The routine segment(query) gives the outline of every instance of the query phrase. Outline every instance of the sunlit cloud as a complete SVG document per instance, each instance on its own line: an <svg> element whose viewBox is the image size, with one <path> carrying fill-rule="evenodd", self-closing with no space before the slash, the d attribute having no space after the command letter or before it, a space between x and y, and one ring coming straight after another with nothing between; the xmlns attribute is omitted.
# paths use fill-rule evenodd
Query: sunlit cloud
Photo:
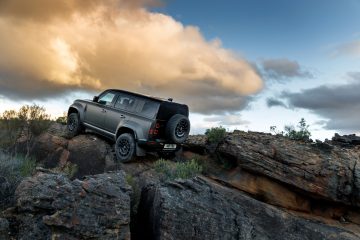
<svg viewBox="0 0 360 240"><path fill-rule="evenodd" d="M82 0L51 1L45 0L22 1L18 0L2 0L0 4L0 30L1 34L0 57L0 95L18 99L36 99L47 98L77 90L100 91L107 88L120 88L165 97L171 97L190 105L192 111L204 113L218 113L238 111L246 106L250 96L260 91L263 85L262 79L245 59L222 47L219 39L207 41L196 26L186 26L166 15L149 11L146 7L161 4L157 1L140 1L108 0L104 1Z"/></svg>

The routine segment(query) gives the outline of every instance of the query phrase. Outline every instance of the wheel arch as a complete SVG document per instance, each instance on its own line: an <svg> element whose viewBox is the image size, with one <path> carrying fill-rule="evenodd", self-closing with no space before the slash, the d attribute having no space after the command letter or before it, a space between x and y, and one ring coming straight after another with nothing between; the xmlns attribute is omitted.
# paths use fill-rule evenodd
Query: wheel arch
<svg viewBox="0 0 360 240"><path fill-rule="evenodd" d="M133 135L135 140L136 148L135 150L136 156L144 156L146 155L146 151L142 148L139 145L137 141L139 136L138 135L135 130L134 130L129 126L125 125L127 126L121 126L117 131L115 137L115 142L119 136L124 133L129 133Z"/></svg>
<svg viewBox="0 0 360 240"><path fill-rule="evenodd" d="M73 113L77 113L79 116L81 122L83 122L84 118L84 113L85 107L80 103L75 102L74 104L73 104L69 107L67 115L69 116L69 115Z"/></svg>
<svg viewBox="0 0 360 240"><path fill-rule="evenodd" d="M123 126L119 128L118 129L116 133L115 138L116 140L121 134L125 133L129 133L133 135L135 140L137 140L137 136L135 131L132 129L126 126Z"/></svg>

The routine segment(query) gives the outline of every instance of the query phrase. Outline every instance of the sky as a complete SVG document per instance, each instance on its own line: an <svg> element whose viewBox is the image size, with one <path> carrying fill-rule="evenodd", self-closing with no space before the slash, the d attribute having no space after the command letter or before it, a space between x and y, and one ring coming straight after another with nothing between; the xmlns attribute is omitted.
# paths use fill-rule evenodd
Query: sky
<svg viewBox="0 0 360 240"><path fill-rule="evenodd" d="M173 97L176 101L188 104L191 112L192 133L203 133L206 128L221 125L230 130L236 129L268 132L271 126L276 126L281 131L285 125L296 125L301 118L305 118L315 139L331 138L335 132L343 134L360 133L360 71L359 67L360 49L360 0L307 0L299 1L277 0L216 0L208 1L170 0L166 1L152 0L71 0L57 1L35 0L30 1L12 0L1 0L0 8L0 112L26 104L36 103L45 107L54 117L64 113L75 98L90 98L107 88L118 88L163 97Z"/></svg>

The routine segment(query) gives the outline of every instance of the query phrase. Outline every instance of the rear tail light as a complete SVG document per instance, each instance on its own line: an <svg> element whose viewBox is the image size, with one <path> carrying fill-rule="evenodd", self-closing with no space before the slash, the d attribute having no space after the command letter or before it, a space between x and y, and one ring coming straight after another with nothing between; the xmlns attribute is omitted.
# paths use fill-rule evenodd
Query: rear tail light
<svg viewBox="0 0 360 240"><path fill-rule="evenodd" d="M159 134L161 126L162 126L160 121L158 120L154 123L156 124L153 124L149 131L150 136L151 135L155 135L155 136Z"/></svg>

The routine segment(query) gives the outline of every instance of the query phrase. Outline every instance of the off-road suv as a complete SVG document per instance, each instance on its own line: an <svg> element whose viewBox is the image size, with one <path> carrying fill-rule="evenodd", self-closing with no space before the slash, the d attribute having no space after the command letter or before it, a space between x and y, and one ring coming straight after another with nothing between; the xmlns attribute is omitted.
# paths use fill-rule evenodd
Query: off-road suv
<svg viewBox="0 0 360 240"><path fill-rule="evenodd" d="M157 152L161 154L170 154L174 153L180 149L181 145L189 135L190 127L190 123L188 118L189 110L187 105L172 102L172 99L164 99L147 96L122 90L110 89L105 91L91 100L77 100L69 107L68 114L67 129L70 136L74 136L88 128L98 133L115 141L115 150L117 159L122 162L130 161L135 156L144 156L147 151L152 152Z"/></svg>

